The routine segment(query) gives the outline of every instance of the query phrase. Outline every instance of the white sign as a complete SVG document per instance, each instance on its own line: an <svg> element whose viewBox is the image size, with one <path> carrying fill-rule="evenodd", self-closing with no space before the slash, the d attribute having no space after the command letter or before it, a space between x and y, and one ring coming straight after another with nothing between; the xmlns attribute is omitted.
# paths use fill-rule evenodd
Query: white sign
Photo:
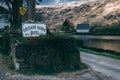
<svg viewBox="0 0 120 80"><path fill-rule="evenodd" d="M46 25L45 24L35 23L23 23L22 25L22 29L23 37L36 37L41 35L45 35L46 33Z"/></svg>

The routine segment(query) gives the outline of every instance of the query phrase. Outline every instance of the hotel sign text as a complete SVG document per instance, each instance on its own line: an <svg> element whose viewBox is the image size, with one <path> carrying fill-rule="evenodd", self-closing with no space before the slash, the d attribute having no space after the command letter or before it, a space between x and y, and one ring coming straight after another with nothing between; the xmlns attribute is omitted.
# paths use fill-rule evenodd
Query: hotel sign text
<svg viewBox="0 0 120 80"><path fill-rule="evenodd" d="M23 37L36 37L42 35L46 35L46 25L45 24L33 23L23 23L22 25L22 29Z"/></svg>

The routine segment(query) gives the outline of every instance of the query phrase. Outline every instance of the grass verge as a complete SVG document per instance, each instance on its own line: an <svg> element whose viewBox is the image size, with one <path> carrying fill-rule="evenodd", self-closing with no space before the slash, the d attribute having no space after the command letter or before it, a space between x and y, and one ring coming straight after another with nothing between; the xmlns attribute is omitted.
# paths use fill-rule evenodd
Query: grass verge
<svg viewBox="0 0 120 80"><path fill-rule="evenodd" d="M113 58L118 59L120 60L120 56L119 55L115 55L111 53L101 52L94 51L89 49L81 48L79 49L82 51L87 52L92 54L104 56Z"/></svg>

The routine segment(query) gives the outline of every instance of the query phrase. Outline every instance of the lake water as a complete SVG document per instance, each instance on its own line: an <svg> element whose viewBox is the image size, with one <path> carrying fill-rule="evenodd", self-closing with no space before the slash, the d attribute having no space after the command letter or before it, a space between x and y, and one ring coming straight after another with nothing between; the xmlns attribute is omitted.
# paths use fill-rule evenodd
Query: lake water
<svg viewBox="0 0 120 80"><path fill-rule="evenodd" d="M74 37L82 39L84 42L84 46L91 47L100 48L104 49L111 50L115 51L120 52L120 36L101 36L87 35L74 35Z"/></svg>

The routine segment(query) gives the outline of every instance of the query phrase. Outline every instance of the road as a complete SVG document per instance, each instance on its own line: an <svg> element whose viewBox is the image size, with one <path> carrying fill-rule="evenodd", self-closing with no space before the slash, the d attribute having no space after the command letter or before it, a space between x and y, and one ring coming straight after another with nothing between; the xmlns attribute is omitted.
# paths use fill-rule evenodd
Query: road
<svg viewBox="0 0 120 80"><path fill-rule="evenodd" d="M90 65L93 70L100 72L108 76L112 76L114 78L118 80L120 80L120 60L118 60L106 57L102 56L95 55L84 52L81 52L81 58L82 62L86 63L86 64Z"/></svg>

